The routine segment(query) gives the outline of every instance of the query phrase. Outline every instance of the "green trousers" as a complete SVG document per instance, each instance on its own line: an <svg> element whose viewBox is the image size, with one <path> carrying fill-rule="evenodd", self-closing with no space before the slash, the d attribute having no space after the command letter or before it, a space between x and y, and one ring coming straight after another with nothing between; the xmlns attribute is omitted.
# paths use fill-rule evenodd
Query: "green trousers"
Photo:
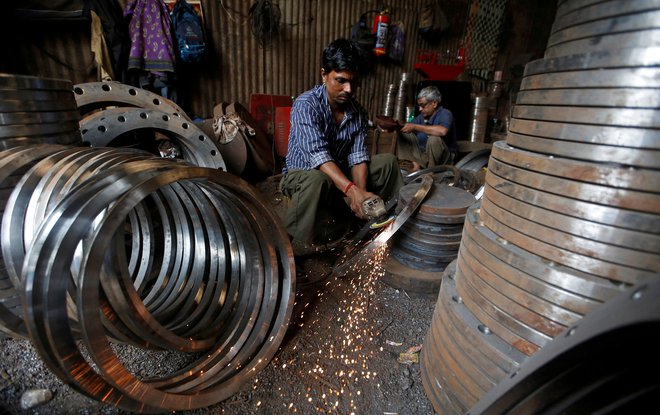
<svg viewBox="0 0 660 415"><path fill-rule="evenodd" d="M415 133L400 133L397 142L397 154L400 159L404 160L415 161L423 168L434 167L440 165L446 165L453 163L453 157L442 137L436 136L429 136L426 145L426 151L422 152L419 147L417 137Z"/></svg>
<svg viewBox="0 0 660 415"><path fill-rule="evenodd" d="M316 230L320 213L323 209L331 214L350 214L352 213L343 199L343 195L334 185L328 176L317 169L311 170L292 170L287 172L280 182L280 189L285 197L290 198L284 220L284 224L288 232L295 240L306 243L315 242ZM389 154L380 154L372 157L368 165L367 190L380 196L385 201L398 194L399 189L403 186L403 180L396 156ZM347 177L352 180L351 171L344 171Z"/></svg>

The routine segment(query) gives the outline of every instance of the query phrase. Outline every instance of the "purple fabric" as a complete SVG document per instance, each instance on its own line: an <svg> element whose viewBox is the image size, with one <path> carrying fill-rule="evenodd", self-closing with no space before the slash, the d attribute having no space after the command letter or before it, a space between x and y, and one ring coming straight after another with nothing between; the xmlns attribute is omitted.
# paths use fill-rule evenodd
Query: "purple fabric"
<svg viewBox="0 0 660 415"><path fill-rule="evenodd" d="M152 72L174 72L175 57L172 38L170 29L171 21L168 9L163 0L133 0L125 9L125 17L130 18L129 31L131 38L131 46L128 64L128 69L139 69Z"/></svg>

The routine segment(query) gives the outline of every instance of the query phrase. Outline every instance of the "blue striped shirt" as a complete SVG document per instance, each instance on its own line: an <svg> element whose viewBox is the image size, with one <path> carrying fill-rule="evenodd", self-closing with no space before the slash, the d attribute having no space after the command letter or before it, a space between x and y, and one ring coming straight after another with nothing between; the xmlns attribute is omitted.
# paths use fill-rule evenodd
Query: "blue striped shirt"
<svg viewBox="0 0 660 415"><path fill-rule="evenodd" d="M329 161L333 161L338 164L340 168L349 168L355 165L370 160L365 143L368 121L367 112L352 98L346 107L344 118L340 124L336 125L329 103L325 86L318 85L297 97L293 104L291 112L291 124L286 161L286 165L283 169L283 174L292 169L312 170Z"/></svg>

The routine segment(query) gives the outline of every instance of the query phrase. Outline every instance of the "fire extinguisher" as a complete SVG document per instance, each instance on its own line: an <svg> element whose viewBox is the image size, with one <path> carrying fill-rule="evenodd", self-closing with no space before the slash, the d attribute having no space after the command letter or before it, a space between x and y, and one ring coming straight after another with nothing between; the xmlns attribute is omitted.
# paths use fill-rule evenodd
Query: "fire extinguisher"
<svg viewBox="0 0 660 415"><path fill-rule="evenodd" d="M387 35L390 19L387 13L387 10L383 10L378 14L374 17L374 21L372 33L376 34L376 40L375 45L373 50L374 54L378 56L382 56L386 54Z"/></svg>

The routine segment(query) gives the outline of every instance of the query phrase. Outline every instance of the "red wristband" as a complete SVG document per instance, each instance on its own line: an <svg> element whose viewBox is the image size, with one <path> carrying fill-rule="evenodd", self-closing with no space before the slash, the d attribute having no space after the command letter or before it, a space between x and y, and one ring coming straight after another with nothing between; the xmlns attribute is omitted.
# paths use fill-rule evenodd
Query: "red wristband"
<svg viewBox="0 0 660 415"><path fill-rule="evenodd" d="M353 185L354 187L354 183L353 182L349 182L349 183L344 190L343 194L347 195L348 192Z"/></svg>

